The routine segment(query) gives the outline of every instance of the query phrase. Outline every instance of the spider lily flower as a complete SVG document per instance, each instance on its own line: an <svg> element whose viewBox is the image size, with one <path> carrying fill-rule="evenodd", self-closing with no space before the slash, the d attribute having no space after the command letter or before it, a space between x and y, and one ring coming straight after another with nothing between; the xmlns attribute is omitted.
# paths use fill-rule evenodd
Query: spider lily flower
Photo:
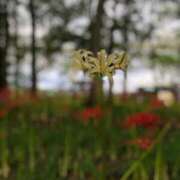
<svg viewBox="0 0 180 180"><path fill-rule="evenodd" d="M84 109L81 113L80 111L80 117L82 121L86 123L90 121L91 120L100 120L102 118L103 112L102 114L102 109L98 106L96 107L88 108Z"/></svg>
<svg viewBox="0 0 180 180"><path fill-rule="evenodd" d="M116 72L114 71L118 69L124 70L123 71L127 69L128 62L127 58L127 54L125 52L117 53L113 53L109 55L108 56L105 50L100 50L97 54L97 56L95 56L91 51L83 50L85 49L81 49L76 51L75 51L73 55L73 60L75 61L79 68L85 72L87 72L91 75L96 75L107 76L112 79L112 75Z"/></svg>
<svg viewBox="0 0 180 180"><path fill-rule="evenodd" d="M0 112L0 119L4 117L7 113L7 110L3 109L1 109Z"/></svg>
<svg viewBox="0 0 180 180"><path fill-rule="evenodd" d="M9 89L7 88L2 88L4 89L0 89L0 102L5 102L9 101L10 97L11 97L11 93Z"/></svg>
<svg viewBox="0 0 180 180"><path fill-rule="evenodd" d="M140 149L145 150L149 150L147 149L151 148L152 144L153 144L153 140L147 137L139 137L141 138L137 138L133 140L129 141L128 140L128 144L133 145L137 145Z"/></svg>
<svg viewBox="0 0 180 180"><path fill-rule="evenodd" d="M150 101L150 107L154 108L152 109L156 109L160 108L165 107L165 106L164 102L160 100L157 98L152 98Z"/></svg>
<svg viewBox="0 0 180 180"><path fill-rule="evenodd" d="M160 121L160 117L152 113L145 112L142 112L134 114L130 116L129 116L125 122L125 127L129 128L134 127L141 126L139 127L149 128L153 127Z"/></svg>

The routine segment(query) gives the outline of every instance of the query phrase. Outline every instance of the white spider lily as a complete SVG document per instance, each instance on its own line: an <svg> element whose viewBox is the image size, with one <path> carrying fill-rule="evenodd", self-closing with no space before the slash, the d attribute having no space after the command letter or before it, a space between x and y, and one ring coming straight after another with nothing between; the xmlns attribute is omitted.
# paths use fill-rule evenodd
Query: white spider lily
<svg viewBox="0 0 180 180"><path fill-rule="evenodd" d="M73 55L73 58L76 62L79 68L86 72L87 72L91 75L96 75L107 76L112 79L113 74L114 74L116 69L126 70L127 68L128 63L127 56L125 52L117 53L113 53L108 56L105 50L101 50L97 53L97 57L95 57L93 53L91 51L83 50L85 49L82 49L75 51Z"/></svg>

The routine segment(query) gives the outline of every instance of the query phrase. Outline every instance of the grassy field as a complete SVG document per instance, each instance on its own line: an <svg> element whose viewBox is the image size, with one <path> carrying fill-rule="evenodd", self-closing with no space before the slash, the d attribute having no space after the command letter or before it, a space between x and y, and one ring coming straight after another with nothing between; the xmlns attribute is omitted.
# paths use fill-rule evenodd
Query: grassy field
<svg viewBox="0 0 180 180"><path fill-rule="evenodd" d="M106 104L102 106L84 107L82 97L71 97L65 94L51 96L42 96L34 98L28 98L23 95L17 98L11 99L5 99L1 98L0 103L0 179L17 180L57 180L61 179L84 180L90 179L95 180L112 180L180 180L180 175L180 104L175 104L169 108L160 103L147 99L140 103L130 98L124 102L120 98L112 105Z"/></svg>

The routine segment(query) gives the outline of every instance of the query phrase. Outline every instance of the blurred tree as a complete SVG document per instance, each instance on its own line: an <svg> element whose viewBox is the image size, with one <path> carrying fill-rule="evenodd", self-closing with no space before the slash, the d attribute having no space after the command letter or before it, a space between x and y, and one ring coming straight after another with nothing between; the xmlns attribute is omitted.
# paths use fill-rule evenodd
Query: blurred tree
<svg viewBox="0 0 180 180"><path fill-rule="evenodd" d="M9 32L8 15L8 0L0 0L0 88L5 88L7 85L7 54L9 38Z"/></svg>
<svg viewBox="0 0 180 180"><path fill-rule="evenodd" d="M104 9L104 5L106 1L107 0L99 0L98 3L96 12L94 17L92 17L90 27L90 37L91 35L90 44L90 50L95 53L101 49L102 47L102 38L103 18L105 13ZM88 105L93 105L97 103L103 103L103 85L102 78L100 77L95 77L92 81L90 89L89 96L87 102Z"/></svg>
<svg viewBox="0 0 180 180"><path fill-rule="evenodd" d="M155 78L155 83L158 87L159 84L166 84L165 80L169 79L168 83L173 84L177 82L179 74L180 60L180 55L179 51L180 47L180 39L179 28L178 27L174 28L173 33L171 34L165 32L164 34L166 35L162 36L157 36L156 39L156 43L152 44L150 44L151 51L150 56L151 61L150 62L154 70ZM160 4L161 2L161 10L159 10L158 15L160 22L166 21L167 17L171 19L172 23L174 18L175 22L177 17L177 20L179 16L180 6L179 2L176 0L171 1L167 0L165 2L163 1L159 1ZM158 26L158 23L154 25ZM156 29L158 28L157 26Z"/></svg>
<svg viewBox="0 0 180 180"><path fill-rule="evenodd" d="M51 16L50 28L47 34L44 39L46 46L47 57L48 56L61 51L63 44L67 42L73 42L76 48L86 48L92 50L95 54L100 48L105 48L109 53L113 50L119 50L124 49L132 52L135 50L128 45L133 41L137 41L141 42L149 37L153 29L152 23L146 24L146 28L140 28L140 22L143 23L143 13L141 12L141 8L137 8L139 1L137 2L133 0L124 1L110 0L101 0L97 1L93 0L87 1L80 1L75 2L71 5L67 5L65 0L60 2L54 1L50 1L48 11L50 18ZM93 104L93 102L98 101L97 97L101 97L103 94L102 87L102 83L99 81L93 81L91 86L88 100L88 104ZM76 22L82 17L86 17L89 23L85 28L81 28L81 33L78 32L79 29L77 25L77 31L75 26L72 31L71 25ZM113 14L112 18L109 14L108 3L114 4L112 10ZM112 84L110 84L109 95L109 99L112 99ZM126 92L126 87L127 81L126 74L125 72L124 85L124 92ZM117 33L118 31L121 35L121 38L118 42ZM140 48L137 50L140 55ZM120 7L122 12L120 14Z"/></svg>
<svg viewBox="0 0 180 180"><path fill-rule="evenodd" d="M14 21L14 35L11 35L11 36L14 41L13 40L14 44L15 58L15 67L14 80L14 84L16 88L19 88L20 84L19 85L20 71L20 62L21 58L19 48L19 29L18 14L18 7L19 3L18 0L14 0L13 3L13 11L12 13L13 17L12 17Z"/></svg>
<svg viewBox="0 0 180 180"><path fill-rule="evenodd" d="M90 47L91 51L94 51L92 52L97 53L97 50L98 52L101 47L102 49L102 33L101 33L103 26L103 17L105 13L104 9L104 5L106 1L107 0L99 0L98 3L96 12L94 17L91 18L90 31L90 37L91 35L90 43Z"/></svg>
<svg viewBox="0 0 180 180"><path fill-rule="evenodd" d="M112 33L119 32L120 34L121 40L118 41L114 39L114 46L112 46L112 50L114 48L122 49L127 52L128 52L129 57L138 56L142 54L141 50L140 46L141 47L144 41L150 38L154 28L153 26L153 22L151 21L150 20L147 24L146 19L148 17L144 17L144 11L141 9L151 2L147 1L147 2L139 0L138 1L132 0L121 0L123 1L114 0L114 4L116 4L115 8L114 9L114 15L112 29ZM123 89L123 94L127 94L127 72L124 72ZM119 9L121 9L122 13L118 13Z"/></svg>
<svg viewBox="0 0 180 180"><path fill-rule="evenodd" d="M55 24L53 20L50 22L51 26L47 35L44 39L46 46L46 52L48 57L53 54L62 50L62 45L66 42L73 42L77 48L87 48L95 53L103 47L101 42L102 40L102 33L104 12L104 5L106 0L98 0L94 11L95 1L79 1L72 5L67 5L65 0L60 2L55 1L51 1L49 11L51 19L56 19ZM102 78L97 78L92 81L90 88L89 96L87 100L87 104L91 105L102 100L103 93L102 84ZM86 17L89 23L86 27L82 33L79 33L75 30L72 31L70 27L73 22L78 21L76 20L83 17ZM92 7L93 5L93 11Z"/></svg>
<svg viewBox="0 0 180 180"><path fill-rule="evenodd" d="M80 18L85 16L85 12L87 12L86 1L78 1L75 3L71 5L67 5L65 0L61 0L63 1L58 1L52 0L51 2L47 1L43 1L44 4L45 2L47 6L45 14L46 14L46 25L48 22L49 29L46 34L44 38L45 50L46 56L51 59L52 58L54 54L62 52L62 48L64 43L69 42L73 42L77 48L89 48L89 43L88 45L89 40L88 36L86 32L80 33L78 33L76 29L71 29L71 25L75 23Z"/></svg>
<svg viewBox="0 0 180 180"><path fill-rule="evenodd" d="M52 60L55 55L63 53L63 48L65 44L72 45L76 48L86 48L95 52L103 47L109 52L122 49L129 52L130 57L137 57L142 60L145 60L141 57L146 53L146 49L144 52L144 43L150 39L158 25L159 9L158 11L159 6L155 7L151 1L133 0L92 0L82 1L84 0L72 1L38 0L41 4L44 10L45 21L46 21L47 32L43 39L44 45L43 49L48 59ZM102 94L102 85L99 81L97 84L93 81L89 95L89 104L91 104L97 100L97 94ZM125 94L127 90L127 76L125 72L123 90ZM112 83L109 90L109 99L112 99ZM85 25L82 25L84 21L86 21ZM38 7L38 13L41 12ZM158 3L162 3L159 0Z"/></svg>
<svg viewBox="0 0 180 180"><path fill-rule="evenodd" d="M136 1L132 0L108 0L106 6L106 21L111 23L106 23L112 25L106 27L107 31L109 31L108 35L110 40L106 40L110 43L104 43L106 44L105 48L110 52L114 50L123 50L127 52L129 57L141 56L142 55L141 48L142 45L145 40L150 39L151 35L153 32L154 27L153 26L153 22L151 21L147 23L146 17L144 17L144 11L142 11L141 3L144 8L149 2L150 1L144 2L142 4L141 0ZM127 94L127 72L124 72L123 85L123 94ZM110 84L109 93L109 98L108 96L109 101L112 101L112 88L113 84Z"/></svg>
<svg viewBox="0 0 180 180"><path fill-rule="evenodd" d="M37 64L36 55L36 16L35 9L34 0L30 0L29 4L29 8L31 17L31 25L32 29L31 40L31 50L32 58L31 69L32 73L31 76L31 80L32 86L31 84L31 89L33 93L36 93L37 89L37 77L36 62Z"/></svg>

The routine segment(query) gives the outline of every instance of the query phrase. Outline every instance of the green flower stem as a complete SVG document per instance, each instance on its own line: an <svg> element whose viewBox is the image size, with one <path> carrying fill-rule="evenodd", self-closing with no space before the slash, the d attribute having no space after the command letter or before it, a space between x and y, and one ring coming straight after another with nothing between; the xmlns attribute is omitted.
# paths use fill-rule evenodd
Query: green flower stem
<svg viewBox="0 0 180 180"><path fill-rule="evenodd" d="M155 164L154 176L154 180L161 180L161 179L165 180L169 179L168 176L167 169L167 165L164 158L163 154L162 143L160 143L157 150Z"/></svg>
<svg viewBox="0 0 180 180"><path fill-rule="evenodd" d="M71 138L69 133L70 133L69 129L67 129L66 132L65 140L64 149L64 155L62 164L61 175L62 177L66 177L68 172L68 170L70 163L70 142L71 144L70 139Z"/></svg>
<svg viewBox="0 0 180 180"><path fill-rule="evenodd" d="M28 149L29 147L29 164L30 172L33 173L35 169L35 137L34 132L31 128L30 130L29 137L29 142L28 147L29 145Z"/></svg>
<svg viewBox="0 0 180 180"><path fill-rule="evenodd" d="M141 179L146 180L150 179L148 177L148 175L147 171L141 162L140 164L140 175Z"/></svg>
<svg viewBox="0 0 180 180"><path fill-rule="evenodd" d="M154 141L153 145L144 153L142 155L139 159L135 161L125 173L121 178L120 180L127 180L127 179L131 174L141 163L152 151L156 144L161 141L168 131L170 129L171 125L169 122L162 130L159 134L156 140L157 141Z"/></svg>
<svg viewBox="0 0 180 180"><path fill-rule="evenodd" d="M1 160L1 173L4 178L7 178L9 174L10 168L8 163L9 153L7 145L6 140L3 140L1 148L1 157L2 155Z"/></svg>
<svg viewBox="0 0 180 180"><path fill-rule="evenodd" d="M157 150L155 164L155 169L154 180L160 180L162 176L163 172L162 173L163 169L162 154L162 145L160 144Z"/></svg>

